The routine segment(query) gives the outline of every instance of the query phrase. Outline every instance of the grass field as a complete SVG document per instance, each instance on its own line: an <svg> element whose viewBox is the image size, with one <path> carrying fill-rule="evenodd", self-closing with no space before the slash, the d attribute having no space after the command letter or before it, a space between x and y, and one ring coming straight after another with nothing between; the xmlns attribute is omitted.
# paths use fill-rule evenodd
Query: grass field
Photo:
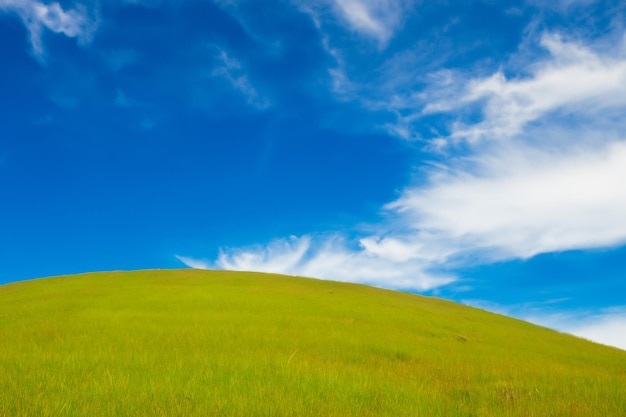
<svg viewBox="0 0 626 417"><path fill-rule="evenodd" d="M598 345L520 321L441 300L349 284L263 274L183 270L88 274L0 285L0 416L415 416L626 417L626 352Z"/></svg>

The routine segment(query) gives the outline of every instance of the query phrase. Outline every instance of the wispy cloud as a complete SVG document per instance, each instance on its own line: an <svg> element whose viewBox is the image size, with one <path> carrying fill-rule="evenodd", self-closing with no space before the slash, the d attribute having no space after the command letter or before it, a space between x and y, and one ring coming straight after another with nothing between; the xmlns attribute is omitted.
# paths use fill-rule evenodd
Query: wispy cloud
<svg viewBox="0 0 626 417"><path fill-rule="evenodd" d="M440 273L432 273L425 269L426 264L423 259L412 257L398 259L397 252L392 249L385 251L370 250L370 244L365 241L353 246L341 235L331 236L306 236L275 240L269 244L223 251L213 264L188 258L178 257L180 261L192 268L207 269L211 268L242 271L258 271L319 278L347 282L356 282L396 289L426 291L453 282L454 277Z"/></svg>
<svg viewBox="0 0 626 417"><path fill-rule="evenodd" d="M79 6L76 9L64 10L59 3L53 2L48 4L34 0L0 0L0 11L9 12L17 14L25 25L29 32L30 41L33 52L38 58L43 58L44 54L44 49L42 41L42 33L44 28L56 33L63 34L68 37L72 38L76 38L81 42L86 42L90 40L92 34L96 27L95 22L88 18L85 7Z"/></svg>
<svg viewBox="0 0 626 417"><path fill-rule="evenodd" d="M468 79L455 96L447 87L440 92L446 99L432 101L421 112L444 111L459 114L474 111L473 122L458 122L452 125L449 136L439 139L451 147L452 157L429 173L427 184L407 187L400 199L388 205L414 230L414 238L421 243L423 232L428 231L428 240L436 246L456 248L457 254L477 252L488 259L528 258L537 254L566 250L612 246L626 242L626 189L620 185L620 178L626 178L626 138L622 135L626 124L620 116L626 107L626 57L602 55L576 43L564 41L557 35L545 35L540 44L550 52L547 57L527 64L517 71L528 75L508 81L501 72L482 79ZM454 147L459 139L470 145L461 152ZM438 93L429 86L427 97ZM449 79L436 82L449 85Z"/></svg>
<svg viewBox="0 0 626 417"><path fill-rule="evenodd" d="M418 184L407 186L398 199L384 207L387 221L372 228L377 232L360 236L355 241L335 236L312 245L311 239L276 241L265 246L230 250L221 254L214 266L231 269L259 270L342 280L352 280L387 287L429 289L451 282L450 274L441 272L463 265L470 259L475 263L527 258L543 253L620 245L626 241L626 189L621 182L626 176L626 138L622 135L626 124L619 116L626 106L625 81L626 59L601 55L579 44L564 42L556 35L546 35L541 42L549 51L549 55L518 70L526 74L523 78L508 80L499 74L479 79L468 78L460 89L442 89L446 100L432 101L439 109L462 115L465 105L482 115L460 127L456 124L444 141L443 161L426 171ZM433 96L437 85L450 83L448 74L441 70L422 94ZM468 131L479 131L491 140L476 140ZM455 149L455 134L466 144L461 151ZM583 126L571 117L585 121ZM570 88L564 79L574 84Z"/></svg>
<svg viewBox="0 0 626 417"><path fill-rule="evenodd" d="M626 42L619 45L602 45L602 51L597 51L582 43L571 40L557 33L544 33L539 40L538 48L525 48L511 58L512 64L503 64L501 70L483 77L472 77L469 73L437 66L430 55L414 51L404 51L389 58L371 72L371 76L363 80L352 77L338 49L327 49L339 64L329 72L338 98L355 102L373 112L388 115L391 121L381 127L391 134L404 139L429 139L439 144L462 141L506 140L524 134L527 125L542 123L545 117L559 117L571 120L574 115L605 123L607 118L617 118L616 110L626 105ZM453 120L448 125L438 126L436 131L424 132L424 119L434 115L444 115ZM443 61L444 52L437 58ZM420 45L416 50L428 48Z"/></svg>
<svg viewBox="0 0 626 417"><path fill-rule="evenodd" d="M450 101L430 103L423 111L430 112L439 109L449 110L477 102L482 101L483 120L478 123L467 124L461 123L454 126L451 137L471 140L488 139L504 139L519 135L527 124L538 121L543 117L553 114L570 116L579 114L586 117L600 115L614 108L620 108L626 106L626 55L599 54L578 43L564 41L558 34L545 34L541 40L541 46L550 54L547 59L529 63L525 70L529 72L527 76L508 78L500 71L486 78L469 80L465 94Z"/></svg>
<svg viewBox="0 0 626 417"><path fill-rule="evenodd" d="M211 269L211 263L207 261L195 259L193 258L183 256L175 255L176 259L177 259L185 265L191 268L196 269Z"/></svg>
<svg viewBox="0 0 626 417"><path fill-rule="evenodd" d="M626 241L626 188L622 186L622 179L626 177L626 141L616 141L599 147L572 146L572 150L559 152L514 145L499 148L493 153L476 155L471 170L452 168L434 173L427 187L409 187L400 199L388 206L402 216L415 232L415 238L421 242L423 232L428 231L430 240L442 246L455 247L460 252L480 252L491 259L527 258L542 253L576 249L613 246Z"/></svg>
<svg viewBox="0 0 626 417"><path fill-rule="evenodd" d="M589 340L608 345L618 347L626 351L626 310L619 312L607 312L600 315L595 315L583 321L582 323L578 320L574 320L568 323L562 324L562 330L567 332Z"/></svg>
<svg viewBox="0 0 626 417"><path fill-rule="evenodd" d="M385 126L391 133L406 138L414 137L413 129L427 114L442 113L458 118L449 127L449 132L429 139L433 149L449 146L442 156L448 159L429 171L425 182L405 188L401 198L387 206L401 226L384 231L386 235L394 235L405 229L411 230L410 235L403 232L407 250L426 247L438 249L446 261L468 253L479 254L484 260L526 258L540 253L618 245L626 241L626 221L622 214L626 208L626 189L620 185L620 178L626 178L626 138L621 134L626 126L621 115L626 107L626 58L620 46L608 47L601 53L555 34L544 34L539 44L547 53L539 59L517 57L515 61L524 63L511 72L525 75L506 79L504 70L483 78L469 78L449 70L440 69L420 80L427 84L418 90L411 64L415 55L396 56L379 69L384 77L375 84L375 91L354 87L348 91L345 77L340 81L344 92L349 91L373 111L389 111L398 115L397 123ZM460 140L470 145L461 151L456 146Z"/></svg>
<svg viewBox="0 0 626 417"><path fill-rule="evenodd" d="M216 77L221 77L227 80L233 88L243 95L248 103L252 106L259 109L265 109L270 106L270 102L265 98L261 96L252 84L244 71L240 62L236 59L228 55L226 51L218 48L218 52L216 57L217 63L211 74Z"/></svg>
<svg viewBox="0 0 626 417"><path fill-rule="evenodd" d="M337 13L346 21L350 28L360 33L373 37L382 43L386 43L392 36L401 21L403 9L401 1L341 0L334 0L332 3Z"/></svg>
<svg viewBox="0 0 626 417"><path fill-rule="evenodd" d="M558 301L543 303L531 303L516 305L504 305L482 300L464 300L464 304L521 319L532 323L570 334L592 341L626 350L626 306L603 309L598 311L584 310L564 310L558 308Z"/></svg>
<svg viewBox="0 0 626 417"><path fill-rule="evenodd" d="M310 2L296 1L302 10L310 14L320 27L322 22L327 23L338 23L349 30L376 41L381 48L385 46L394 35L397 30L401 28L408 13L413 6L414 1L404 0L325 0Z"/></svg>

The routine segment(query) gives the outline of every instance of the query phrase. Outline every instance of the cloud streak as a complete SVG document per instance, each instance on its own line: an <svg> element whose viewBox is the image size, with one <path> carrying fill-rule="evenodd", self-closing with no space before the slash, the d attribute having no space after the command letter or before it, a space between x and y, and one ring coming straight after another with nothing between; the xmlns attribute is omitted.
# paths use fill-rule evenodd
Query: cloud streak
<svg viewBox="0 0 626 417"><path fill-rule="evenodd" d="M328 40L324 38L324 47L337 63L337 67L329 69L333 91L340 100L354 102L375 114L388 117L389 122L379 126L393 136L408 140L429 140L438 146L464 141L473 144L478 142L510 140L525 135L527 126L545 123L545 118L550 117L549 124L559 118L566 122L577 116L586 122L603 123L620 118L618 110L626 105L626 42L616 45L601 45L598 51L580 42L573 41L558 33L546 32L539 39L535 48L524 49L510 58L510 63L502 63L500 70L482 77L468 76L468 72L442 67L446 52L434 56L427 45L419 44L412 50L396 53L369 72L369 76L364 78L360 68L357 77L338 48L331 48ZM453 121L446 125L434 126L428 131L425 119L443 115Z"/></svg>
<svg viewBox="0 0 626 417"><path fill-rule="evenodd" d="M522 133L525 126L551 113L559 112L566 115L582 115L586 117L598 115L613 108L620 108L626 106L626 57L622 56L601 55L580 44L564 41L558 34L545 34L541 39L540 45L550 54L548 59L528 65L529 76L509 79L500 71L486 78L470 80L465 94L461 97L454 97L454 101L442 102L431 104L425 108L425 112L434 111L438 108L450 110L460 105L467 105L474 102L484 101L482 108L483 118L481 122L469 125L459 124L453 127L452 138L463 138L473 141L483 139L499 140L513 137Z"/></svg>
<svg viewBox="0 0 626 417"><path fill-rule="evenodd" d="M626 242L626 189L621 184L621 178L626 178L626 141L622 133L626 125L619 116L626 107L626 56L601 55L580 44L564 42L560 36L550 34L542 36L541 45L549 51L548 58L528 63L522 70L527 76L507 80L501 71L485 78L469 79L454 97L448 88L443 89L446 100L434 100L421 111L426 114L434 109L460 114L477 109L482 116L471 123L453 123L449 137L435 138L435 147L443 146L443 153L455 151L454 156L430 171L425 185L409 186L398 200L388 205L412 231L414 241L437 247L454 248L454 256L472 253L488 261L499 259L528 258L538 254L568 250L614 246ZM469 145L464 152L456 151L459 139ZM450 78L445 77L442 83L451 84ZM430 86L428 94L437 94Z"/></svg>
<svg viewBox="0 0 626 417"><path fill-rule="evenodd" d="M222 251L214 263L199 261L191 258L177 257L187 266L200 269L220 269L240 271L253 271L319 278L347 282L353 282L404 290L426 291L453 282L454 277L440 273L435 274L426 270L422 259L412 257L399 260L389 253L370 250L370 246L364 242L353 247L341 235L332 236L305 236L274 240L270 244Z"/></svg>
<svg viewBox="0 0 626 417"><path fill-rule="evenodd" d="M88 42L96 26L87 16L84 9L80 7L75 9L65 10L56 1L48 4L34 0L0 0L0 11L15 13L19 16L29 33L29 38L33 53L39 58L43 58L45 53L42 40L43 29L47 29L55 33L62 34L71 38L76 38L81 42Z"/></svg>
<svg viewBox="0 0 626 417"><path fill-rule="evenodd" d="M582 323L576 320L562 325L562 330L586 339L611 346L617 347L626 350L626 311L620 312L610 312L600 315L596 315L591 318L584 321Z"/></svg>
<svg viewBox="0 0 626 417"><path fill-rule="evenodd" d="M382 44L387 43L402 21L402 15L406 7L403 1L341 0L334 0L332 3L336 13L342 17L352 30L374 38Z"/></svg>
<svg viewBox="0 0 626 417"><path fill-rule="evenodd" d="M581 148L559 154L549 151L519 146L505 147L492 154L477 156L474 162L474 173L463 170L436 173L428 187L413 187L406 190L401 198L387 206L401 215L416 233L416 240L421 240L421 231L430 231L430 239L441 245L456 247L458 251L485 251L497 259L528 258L537 254L567 250L613 246L626 241L626 190L622 183L626 175L626 141L616 141L598 148Z"/></svg>
<svg viewBox="0 0 626 417"><path fill-rule="evenodd" d="M490 133L488 144L471 142L468 152L452 157L431 169L420 184L406 187L400 198L384 207L390 222L378 225L376 234L359 237L358 245L334 247L308 259L305 266L300 263L290 264L280 257L276 269L272 261L288 252L300 260L299 250L279 251L271 244L271 249L247 250L231 256L222 254L217 265L230 268L259 269L326 277L332 274L325 265L342 265L363 262L388 271L379 275L378 285L398 285L395 278L410 276L409 268L415 268L417 275L447 266L461 264L469 257L485 262L512 259L524 259L543 253L620 245L626 241L626 190L621 181L626 177L626 142L609 122L610 110L626 108L626 59L604 57L578 44L566 44L556 34L542 37L542 45L550 50L549 58L529 65L525 79L506 81L498 74L482 79L469 79L454 102L469 105L480 99L483 117L462 129ZM553 113L560 108L587 121L593 119L584 129ZM432 282L449 282L448 278L440 280L414 278L414 287L432 288ZM401 266L399 274L388 272L394 262ZM374 275L361 272L362 277L372 282ZM576 87L567 88L575 78ZM449 136L462 135L458 129ZM454 106L443 103L438 109Z"/></svg>
<svg viewBox="0 0 626 417"><path fill-rule="evenodd" d="M626 307L622 306L596 311L574 310L556 310L554 306L549 306L550 303L514 305L506 306L480 300L464 300L464 304L510 316L559 331L571 334L591 341L626 350Z"/></svg>
<svg viewBox="0 0 626 417"><path fill-rule="evenodd" d="M251 83L247 75L244 73L240 62L234 58L228 55L226 51L222 49L218 49L218 53L216 57L217 63L212 72L212 76L226 79L234 89L244 96L248 104L260 110L265 109L270 106L269 101L260 95Z"/></svg>
<svg viewBox="0 0 626 417"><path fill-rule="evenodd" d="M359 98L364 106L374 112L397 112L398 124L386 128L404 137L414 137L415 124L432 114L446 115L451 122L446 133L425 140L437 163L420 174L416 183L406 186L397 199L384 206L385 221L370 227L373 231L352 239L340 235L279 239L264 245L222 251L215 262L205 266L228 269L273 272L363 283L389 288L427 291L455 282L454 268L498 261L529 258L540 254L579 249L614 247L626 243L626 188L622 185L626 174L626 124L622 116L626 108L626 57L621 46L603 45L602 53L579 42L567 41L559 34L549 33L541 37L539 46L544 52L539 59L521 55L510 61L517 65L483 77L469 77L450 70L440 69L424 77L430 82L418 89L411 77L396 73L403 65L390 63L376 85L368 90L353 88L350 93L371 92ZM522 318L607 344L624 347L624 341L610 334L623 331L626 322L623 315L589 316L583 321L565 320L552 322L525 314ZM343 80L343 86L353 87L348 80Z"/></svg>
<svg viewBox="0 0 626 417"><path fill-rule="evenodd" d="M319 27L323 24L333 24L338 23L346 29L359 34L365 38L375 40L380 48L384 48L398 29L400 29L408 13L413 6L413 2L408 0L322 0L324 1L306 2L297 1L302 10L309 13Z"/></svg>

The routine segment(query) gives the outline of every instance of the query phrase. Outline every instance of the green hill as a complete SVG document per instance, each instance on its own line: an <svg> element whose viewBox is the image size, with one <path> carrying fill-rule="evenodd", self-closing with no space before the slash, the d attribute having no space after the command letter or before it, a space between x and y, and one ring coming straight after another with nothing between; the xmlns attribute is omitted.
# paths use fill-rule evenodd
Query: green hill
<svg viewBox="0 0 626 417"><path fill-rule="evenodd" d="M437 299L349 284L264 274L184 270L99 273L28 281L0 286L0 416L434 416L539 416L626 417L626 352L596 344L513 319Z"/></svg>

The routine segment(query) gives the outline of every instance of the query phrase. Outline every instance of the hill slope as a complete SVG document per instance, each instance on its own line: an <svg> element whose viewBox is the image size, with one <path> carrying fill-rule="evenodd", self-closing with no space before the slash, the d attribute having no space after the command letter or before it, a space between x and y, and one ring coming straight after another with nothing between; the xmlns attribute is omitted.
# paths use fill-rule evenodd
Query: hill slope
<svg viewBox="0 0 626 417"><path fill-rule="evenodd" d="M0 416L221 416L585 416L626 416L626 352L581 340L527 323L445 301L357 285L262 274L184 270L89 274L0 285Z"/></svg>

